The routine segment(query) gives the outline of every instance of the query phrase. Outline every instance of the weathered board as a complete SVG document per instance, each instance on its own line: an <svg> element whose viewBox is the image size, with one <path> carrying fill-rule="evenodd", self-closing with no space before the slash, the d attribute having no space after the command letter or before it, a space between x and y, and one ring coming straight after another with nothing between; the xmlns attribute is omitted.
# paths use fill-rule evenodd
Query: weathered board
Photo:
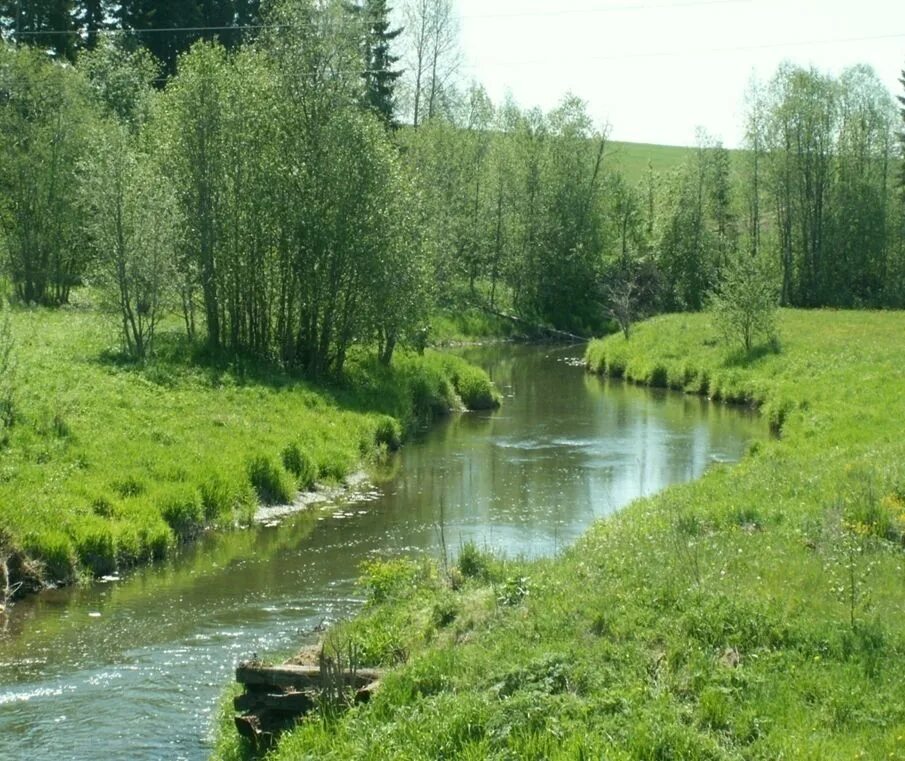
<svg viewBox="0 0 905 761"><path fill-rule="evenodd" d="M236 681L245 686L245 693L234 698L234 709L242 715L235 716L235 724L239 734L251 740L258 746L268 746L280 732L290 728L302 717L314 709L325 681L320 668L304 665L284 664L275 666L253 661L240 664L236 670ZM360 669L349 672L342 672L339 676L344 686L350 690L350 699L357 704L367 702L378 688L384 672L376 669ZM337 673L331 673L326 681L333 685L337 679Z"/></svg>
<svg viewBox="0 0 905 761"><path fill-rule="evenodd" d="M322 684L321 669L316 667L286 664L277 666L272 666L255 663L243 663L236 668L236 681L242 684L292 688L299 690L318 689ZM383 675L382 671L375 669L362 669L349 673L345 673L343 677L347 686L358 689L380 679Z"/></svg>

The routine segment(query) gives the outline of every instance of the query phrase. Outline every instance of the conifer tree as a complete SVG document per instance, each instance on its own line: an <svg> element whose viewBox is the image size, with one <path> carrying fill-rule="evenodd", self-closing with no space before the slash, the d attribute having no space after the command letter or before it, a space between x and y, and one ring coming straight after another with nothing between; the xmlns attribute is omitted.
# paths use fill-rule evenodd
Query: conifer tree
<svg viewBox="0 0 905 761"><path fill-rule="evenodd" d="M78 39L75 24L75 4L73 0L1 0L0 5L0 28L3 38L13 40L18 44L26 44L50 51L59 59L74 60Z"/></svg>
<svg viewBox="0 0 905 761"><path fill-rule="evenodd" d="M351 5L350 9L355 15L360 17L363 27L363 55L365 66L363 77L365 84L364 105L380 116L387 126L394 127L396 106L395 91L396 83L402 74L402 70L394 70L393 67L400 59L391 52L391 45L401 35L402 29L391 29L389 18L392 9L387 7L386 0L364 0L363 5Z"/></svg>

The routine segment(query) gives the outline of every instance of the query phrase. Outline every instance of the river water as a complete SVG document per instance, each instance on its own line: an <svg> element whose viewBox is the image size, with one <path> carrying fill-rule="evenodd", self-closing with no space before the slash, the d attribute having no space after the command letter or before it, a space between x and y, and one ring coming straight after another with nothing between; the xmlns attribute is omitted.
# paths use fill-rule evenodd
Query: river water
<svg viewBox="0 0 905 761"><path fill-rule="evenodd" d="M467 351L468 358L487 368L505 397L501 412L459 414L423 433L349 500L316 512L289 517L282 525L207 537L166 564L134 573L124 580L49 592L17 604L0 624L0 759L146 759L207 759L217 703L237 661L258 654L274 657L315 639L318 626L352 615L362 602L355 584L360 563L377 553L440 553L441 534L451 556L467 540L514 555L546 556L568 546L595 520L612 513L636 497L700 476L713 462L738 460L750 440L766 436L763 424L750 414L677 394L650 391L589 376L573 364L583 350L542 347L497 346Z"/></svg>

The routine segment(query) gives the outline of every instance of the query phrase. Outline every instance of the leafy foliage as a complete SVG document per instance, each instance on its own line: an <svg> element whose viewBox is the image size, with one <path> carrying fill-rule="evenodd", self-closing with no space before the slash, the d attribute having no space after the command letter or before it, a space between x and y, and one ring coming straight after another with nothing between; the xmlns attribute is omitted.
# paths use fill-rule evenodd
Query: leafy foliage
<svg viewBox="0 0 905 761"><path fill-rule="evenodd" d="M724 269L722 279L710 302L710 306L715 321L728 343L740 343L745 352L750 352L757 338L768 340L775 338L779 301L779 289L774 273L763 257L741 254L732 258L728 266Z"/></svg>

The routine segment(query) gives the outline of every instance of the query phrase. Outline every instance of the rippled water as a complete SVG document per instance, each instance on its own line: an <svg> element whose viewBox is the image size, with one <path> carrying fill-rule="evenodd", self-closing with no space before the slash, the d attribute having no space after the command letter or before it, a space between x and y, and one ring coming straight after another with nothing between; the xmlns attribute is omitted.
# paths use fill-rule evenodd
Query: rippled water
<svg viewBox="0 0 905 761"><path fill-rule="evenodd" d="M571 364L581 350L507 346L470 351L468 356L488 369L506 396L500 413L467 413L434 427L400 453L373 485L359 488L354 498L316 513L294 516L278 526L206 538L168 564L138 572L124 580L52 592L18 604L0 626L0 759L206 759L212 718L237 660L254 655L286 653L316 637L316 627L353 614L361 602L355 584L360 562L375 553L439 552L440 520L451 553L467 539L525 557L550 554L574 541L592 523L637 497L700 475L712 462L737 460L749 440L765 435L762 425L748 414L679 395L648 391L588 376Z"/></svg>

